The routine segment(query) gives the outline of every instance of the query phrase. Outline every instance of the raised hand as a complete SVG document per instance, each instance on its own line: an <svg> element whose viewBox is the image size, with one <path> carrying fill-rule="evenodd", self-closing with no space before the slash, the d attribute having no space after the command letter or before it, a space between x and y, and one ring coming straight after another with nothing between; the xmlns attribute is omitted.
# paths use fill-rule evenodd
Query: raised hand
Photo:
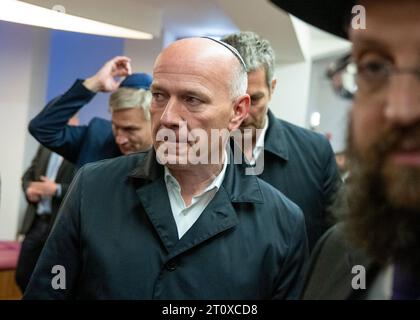
<svg viewBox="0 0 420 320"><path fill-rule="evenodd" d="M85 87L91 91L96 92L110 92L114 91L119 88L120 80L115 79L118 77L124 77L130 75L131 71L130 58L123 56L117 56L109 61L93 76L87 79L83 83Z"/></svg>

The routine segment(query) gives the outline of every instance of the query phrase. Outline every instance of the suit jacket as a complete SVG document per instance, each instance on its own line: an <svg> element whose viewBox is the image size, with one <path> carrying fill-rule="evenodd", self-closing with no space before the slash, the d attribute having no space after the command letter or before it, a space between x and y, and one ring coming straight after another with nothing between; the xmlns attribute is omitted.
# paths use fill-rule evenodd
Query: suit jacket
<svg viewBox="0 0 420 320"><path fill-rule="evenodd" d="M301 287L302 273L307 254L307 243L303 216L299 208L267 183L253 176L246 176L238 165L229 164L221 187L194 225L179 239L164 180L164 168L157 163L153 149L148 152L139 153L87 165L80 170L60 211L59 217L45 246L25 294L26 299L245 299L296 298ZM51 286L51 268L55 265L62 265L66 271L66 290L54 290Z"/></svg>
<svg viewBox="0 0 420 320"><path fill-rule="evenodd" d="M22 177L22 188L26 196L26 191L31 181L40 181L40 177L46 174L48 164L51 153L47 148L40 146L35 156L32 161L31 166L26 171ZM64 159L56 175L55 182L61 184L62 191L60 197L54 196L52 199L51 210L52 208L52 213L51 225L53 222L57 214L61 202L64 197L73 178L75 169L73 165ZM28 204L20 232L22 234L26 234L32 226L36 215L37 205L28 201Z"/></svg>
<svg viewBox="0 0 420 320"><path fill-rule="evenodd" d="M85 88L82 80L77 80L71 88L64 94L50 101L47 105L29 124L29 130L33 137L46 147L55 152L61 155L70 162L74 163L78 168L87 163L109 158L120 156L121 152L116 144L112 130L112 125L110 121L99 118L93 118L87 126L71 126L67 124L68 120L94 97L95 93Z"/></svg>
<svg viewBox="0 0 420 320"><path fill-rule="evenodd" d="M276 118L269 109L268 113L269 125L265 136L264 147L264 170L258 177L269 183L284 194L301 208L305 216L310 251L317 241L329 227L328 207L334 202L335 196L341 182L334 155L330 144L326 138L321 135Z"/></svg>
<svg viewBox="0 0 420 320"><path fill-rule="evenodd" d="M346 240L343 235L342 224L338 224L328 230L325 234L319 241L312 254L308 270L302 295L302 299L309 300L330 300L365 299L376 277L381 270L380 266L372 261L364 252L351 246ZM357 274L352 272L353 267L358 265L364 267L366 271L366 289L361 289L355 290L352 286L352 280Z"/></svg>

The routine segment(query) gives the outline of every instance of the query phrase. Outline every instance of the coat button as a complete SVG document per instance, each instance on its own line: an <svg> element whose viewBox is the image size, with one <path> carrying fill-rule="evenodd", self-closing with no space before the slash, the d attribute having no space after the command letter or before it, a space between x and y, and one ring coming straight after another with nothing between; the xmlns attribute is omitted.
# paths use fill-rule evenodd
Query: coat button
<svg viewBox="0 0 420 320"><path fill-rule="evenodd" d="M176 262L173 260L169 260L166 264L166 268L167 270L172 271L176 270L177 266Z"/></svg>

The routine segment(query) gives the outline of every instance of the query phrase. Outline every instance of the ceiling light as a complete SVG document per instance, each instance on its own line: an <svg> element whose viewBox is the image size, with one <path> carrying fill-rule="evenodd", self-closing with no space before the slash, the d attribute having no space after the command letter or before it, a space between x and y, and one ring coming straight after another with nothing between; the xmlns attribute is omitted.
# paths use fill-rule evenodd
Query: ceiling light
<svg viewBox="0 0 420 320"><path fill-rule="evenodd" d="M106 23L67 14L38 6L15 0L0 0L0 20L17 23L59 30L99 35L105 36L144 40L154 38L151 34Z"/></svg>

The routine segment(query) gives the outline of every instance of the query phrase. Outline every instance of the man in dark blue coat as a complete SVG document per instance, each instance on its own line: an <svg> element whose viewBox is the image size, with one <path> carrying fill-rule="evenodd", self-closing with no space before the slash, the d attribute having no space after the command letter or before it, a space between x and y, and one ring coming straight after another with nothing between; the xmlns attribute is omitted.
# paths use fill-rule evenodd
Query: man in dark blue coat
<svg viewBox="0 0 420 320"><path fill-rule="evenodd" d="M255 176L244 174L244 167L232 164L233 154L227 150L229 135L224 134L237 129L248 112L250 100L246 93L247 77L246 70L235 50L210 39L191 38L178 41L166 48L156 60L152 88L153 99L151 108L154 148L149 151L87 165L80 170L62 207L56 224L42 254L25 295L27 299L270 299L295 299L301 287L302 273L308 252L304 218L300 209L277 190Z"/></svg>
<svg viewBox="0 0 420 320"><path fill-rule="evenodd" d="M149 111L151 98L150 85L153 77L144 73L131 74L130 58L117 56L109 61L93 76L85 80L77 80L67 92L51 101L47 105L29 124L29 131L41 144L59 154L79 167L86 163L119 156L148 149L152 143ZM87 126L71 126L67 125L68 120L93 98L99 92L112 92L109 105L112 116L112 122L101 118L94 117ZM115 77L126 77L121 83Z"/></svg>
<svg viewBox="0 0 420 320"><path fill-rule="evenodd" d="M252 132L251 141L243 143L243 150L247 159L256 164L255 172L259 177L272 185L283 193L303 210L305 216L310 250L312 249L318 239L328 229L328 208L332 203L341 180L337 168L333 151L327 139L321 135L276 118L273 113L269 110L268 105L276 86L274 75L275 54L269 42L252 32L241 32L224 37L223 41L235 47L244 59L248 72L248 87L247 92L251 98L251 106L248 118L244 120L241 126L242 131L250 130Z"/></svg>

